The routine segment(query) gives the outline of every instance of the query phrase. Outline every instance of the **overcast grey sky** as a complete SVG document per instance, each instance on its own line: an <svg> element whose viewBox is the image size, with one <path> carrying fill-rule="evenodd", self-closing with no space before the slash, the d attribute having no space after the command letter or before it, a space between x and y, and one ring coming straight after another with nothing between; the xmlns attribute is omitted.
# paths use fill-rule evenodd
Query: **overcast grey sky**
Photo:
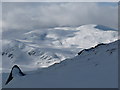
<svg viewBox="0 0 120 90"><path fill-rule="evenodd" d="M119 0L2 0L2 2L119 2Z"/></svg>
<svg viewBox="0 0 120 90"><path fill-rule="evenodd" d="M6 3L4 2L2 7L3 11L2 16L3 14L3 24L4 30L8 30L13 29L20 30L28 29L26 30L32 29L36 29L46 27L65 26L78 26L84 24L99 24L115 28L117 28L118 22L118 12L117 3L99 3L93 2L95 3L89 2L84 2L86 3L79 2L63 3L57 2L59 3L49 2L40 2L36 3L24 2L14 3L16 2L10 3Z"/></svg>

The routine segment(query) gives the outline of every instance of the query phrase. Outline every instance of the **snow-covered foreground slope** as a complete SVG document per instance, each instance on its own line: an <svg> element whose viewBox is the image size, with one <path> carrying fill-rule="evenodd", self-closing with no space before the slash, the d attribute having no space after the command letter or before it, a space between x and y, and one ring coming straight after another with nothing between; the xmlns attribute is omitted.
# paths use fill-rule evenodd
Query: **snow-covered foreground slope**
<svg viewBox="0 0 120 90"><path fill-rule="evenodd" d="M3 73L3 87L6 88L24 88L22 87L31 88L117 88L118 86L118 41L108 44L100 44L92 48L84 50L78 53L80 54L75 57L70 59L67 59L57 64L55 64L47 68L36 70L38 71L28 72L23 72L27 75L23 76L19 76L13 75L13 80L11 81L6 85L4 85L8 77L8 74Z"/></svg>
<svg viewBox="0 0 120 90"><path fill-rule="evenodd" d="M55 63L58 63L63 60L67 58L71 58L75 56L80 50L89 48L94 46L100 43L109 43L114 41L117 40L118 33L117 30L112 29L104 26L91 24L89 25L84 25L77 27L60 27L44 29L28 31L23 30L23 31L12 32L8 33L3 32L3 50L2 54L3 62L3 70L4 72L8 72L11 67L15 64L16 64L20 65L23 70L26 71L31 70L39 68L47 67Z"/></svg>

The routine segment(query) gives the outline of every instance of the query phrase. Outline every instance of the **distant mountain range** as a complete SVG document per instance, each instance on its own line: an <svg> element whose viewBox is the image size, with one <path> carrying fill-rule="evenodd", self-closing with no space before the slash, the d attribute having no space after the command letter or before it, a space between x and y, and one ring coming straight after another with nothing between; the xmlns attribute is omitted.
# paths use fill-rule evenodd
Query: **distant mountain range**
<svg viewBox="0 0 120 90"><path fill-rule="evenodd" d="M59 63L64 60L68 58L72 58L76 56L78 52L82 51L83 49L87 49L95 46L101 43L108 43L116 41L118 38L118 31L114 29L102 25L98 25L91 24L87 25L82 25L78 27L58 27L45 29L25 31L19 31L17 32L22 34L17 34L16 32L12 32L3 36L3 40L2 42L3 46L2 47L3 51L1 52L2 54L3 62L3 72L9 72L12 66L16 64L20 66L23 70L24 71L29 71L36 70L36 69L48 67L54 64L55 63ZM15 38L10 38L13 36Z"/></svg>

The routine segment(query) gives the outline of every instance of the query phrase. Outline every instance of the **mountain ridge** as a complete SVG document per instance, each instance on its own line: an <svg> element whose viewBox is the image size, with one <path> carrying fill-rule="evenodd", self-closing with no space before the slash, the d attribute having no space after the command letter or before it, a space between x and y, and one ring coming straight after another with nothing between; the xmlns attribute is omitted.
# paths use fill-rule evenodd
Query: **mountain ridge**
<svg viewBox="0 0 120 90"><path fill-rule="evenodd" d="M47 68L39 69L31 74L30 74L27 75L27 72L25 77L20 77L16 78L7 85L4 87L15 88L22 87L43 88L75 88L73 87L82 88L115 88L117 87L118 73L118 63L118 44L120 41L120 40L117 40L117 41L107 44L100 44L91 49L83 50L85 51L75 57L70 59L67 59L59 63L54 64ZM27 83L29 80L29 86ZM34 85L33 82L36 82Z"/></svg>
<svg viewBox="0 0 120 90"><path fill-rule="evenodd" d="M15 64L21 65L26 70L41 68L47 67L55 63L58 63L66 59L67 58L71 58L77 55L78 52L84 49L87 49L95 46L100 43L108 43L113 42L118 39L118 32L114 30L110 30L104 31L100 29L96 29L95 26L98 26L94 24L90 24L88 25L84 25L77 27L60 27L36 30L29 31L22 33L21 37L19 39L18 37L9 40L3 39L2 47L3 51L2 53L1 51L3 60L3 65L7 65L5 66L3 66L3 72L5 68L6 69L5 72L9 71L10 67ZM22 56L22 61L21 59ZM33 67L30 67L31 66Z"/></svg>

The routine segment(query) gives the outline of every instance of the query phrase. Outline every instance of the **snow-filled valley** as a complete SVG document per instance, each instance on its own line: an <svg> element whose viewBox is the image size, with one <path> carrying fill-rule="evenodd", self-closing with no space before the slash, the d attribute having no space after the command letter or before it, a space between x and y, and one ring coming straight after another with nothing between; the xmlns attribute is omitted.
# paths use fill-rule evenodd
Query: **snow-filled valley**
<svg viewBox="0 0 120 90"><path fill-rule="evenodd" d="M118 44L119 40L108 44L99 44L94 47L80 51L75 57L62 61L59 63L54 64L47 68L44 68L33 71L29 71L25 72L25 71L21 69L25 75L23 76L19 75L20 73L18 69L17 68L13 68L12 72L11 70L11 75L13 78L6 86L5 84L8 78L9 74L10 73L3 73L3 88L117 88L118 86ZM19 66L20 68L22 67L20 66Z"/></svg>
<svg viewBox="0 0 120 90"><path fill-rule="evenodd" d="M36 70L40 68L43 68L48 67L54 64L55 63L59 63L64 60L66 59L75 57L77 54L79 52L84 49L87 49L95 46L101 43L108 43L116 41L118 38L118 31L114 29L104 26L100 25L91 24L87 25L82 25L78 27L64 27L46 28L34 30L27 30L11 31L12 33L3 31L2 45L2 49L3 49L1 53L2 55L2 64L3 72L10 72L11 69L13 65L17 64L18 65L24 70L22 71L31 71Z"/></svg>

